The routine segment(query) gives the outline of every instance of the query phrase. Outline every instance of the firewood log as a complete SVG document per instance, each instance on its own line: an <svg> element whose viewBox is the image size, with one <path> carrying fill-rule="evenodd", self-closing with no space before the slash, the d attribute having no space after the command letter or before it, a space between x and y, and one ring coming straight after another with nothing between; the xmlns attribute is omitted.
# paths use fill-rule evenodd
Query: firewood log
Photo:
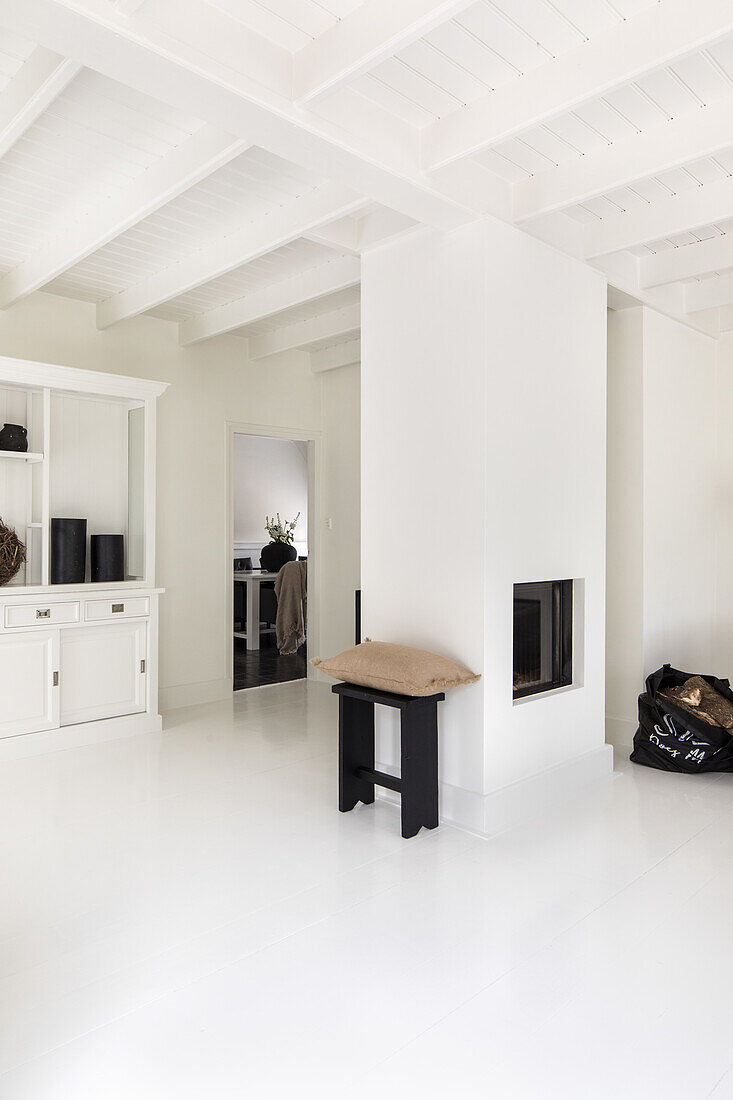
<svg viewBox="0 0 733 1100"><path fill-rule="evenodd" d="M692 676L682 685L658 693L707 723L727 729L733 729L733 704L708 684L702 677Z"/></svg>

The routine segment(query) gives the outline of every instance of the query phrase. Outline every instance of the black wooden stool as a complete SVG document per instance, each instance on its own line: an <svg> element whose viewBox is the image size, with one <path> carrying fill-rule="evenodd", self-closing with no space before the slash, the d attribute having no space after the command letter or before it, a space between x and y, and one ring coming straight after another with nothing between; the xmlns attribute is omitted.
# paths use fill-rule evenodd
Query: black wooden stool
<svg viewBox="0 0 733 1100"><path fill-rule="evenodd" d="M369 805L375 801L374 786L379 785L401 794L402 837L408 838L416 835L423 826L430 829L438 827L438 735L437 704L445 698L443 693L422 697L412 697L339 682L331 690L339 696L339 811L351 811L359 801ZM401 720L401 778L375 770L374 703L399 709Z"/></svg>

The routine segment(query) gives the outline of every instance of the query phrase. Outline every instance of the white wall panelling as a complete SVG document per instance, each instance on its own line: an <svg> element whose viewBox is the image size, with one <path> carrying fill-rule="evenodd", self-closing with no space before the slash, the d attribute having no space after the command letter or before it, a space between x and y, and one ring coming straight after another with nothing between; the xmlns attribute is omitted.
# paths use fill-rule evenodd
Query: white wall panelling
<svg viewBox="0 0 733 1100"><path fill-rule="evenodd" d="M52 516L86 518L88 534L123 533L127 545L128 523L128 403L120 401L102 401L81 395L51 394L51 443L53 459L50 463L50 507Z"/></svg>

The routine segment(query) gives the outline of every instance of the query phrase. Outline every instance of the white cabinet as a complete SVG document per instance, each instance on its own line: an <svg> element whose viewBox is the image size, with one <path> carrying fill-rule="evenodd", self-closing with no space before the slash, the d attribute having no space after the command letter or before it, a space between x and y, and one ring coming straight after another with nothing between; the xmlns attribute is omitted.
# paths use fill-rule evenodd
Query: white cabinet
<svg viewBox="0 0 733 1100"><path fill-rule="evenodd" d="M39 732L58 726L58 690L54 685L54 674L58 669L59 631L35 630L28 633L0 636L0 737Z"/></svg>
<svg viewBox="0 0 733 1100"><path fill-rule="evenodd" d="M46 734L38 743L45 749L88 743L101 738L162 728L157 709L157 634L159 590L153 588L105 590L101 585L89 599L81 593L75 602L67 594L46 589L42 598L0 593L0 759L4 748L14 757L24 752L17 734ZM13 746L4 740L13 738Z"/></svg>
<svg viewBox="0 0 733 1100"><path fill-rule="evenodd" d="M162 724L157 709L157 642L159 589L123 587L111 591L99 585L89 597L80 590L76 600L70 599L71 592L46 589L41 596L0 592L0 759L5 748L13 757L24 754L21 741L14 735L44 733L40 751L91 742L106 737L160 729ZM12 748L5 740L13 738Z"/></svg>
<svg viewBox="0 0 733 1100"><path fill-rule="evenodd" d="M143 712L146 708L146 678L147 624L143 622L124 622L60 631L60 722L62 726Z"/></svg>
<svg viewBox="0 0 733 1100"><path fill-rule="evenodd" d="M4 522L15 529L26 544L26 567L0 589L0 761L162 729L158 705L158 653L159 589L155 585L155 501L156 402L168 387L165 383L0 356L0 422L23 424L28 430L29 450L23 453L0 450L0 511ZM68 516L87 520L86 570L68 585L57 578L50 537L53 518ZM105 533L122 534L126 558L118 580L92 579L91 537Z"/></svg>

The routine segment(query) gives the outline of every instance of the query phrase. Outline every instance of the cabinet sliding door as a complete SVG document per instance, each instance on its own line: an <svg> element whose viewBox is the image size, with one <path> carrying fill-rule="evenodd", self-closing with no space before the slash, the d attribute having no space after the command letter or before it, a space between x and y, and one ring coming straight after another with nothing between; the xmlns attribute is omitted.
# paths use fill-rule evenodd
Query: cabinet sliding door
<svg viewBox="0 0 733 1100"><path fill-rule="evenodd" d="M143 712L146 708L146 679L145 666L147 643L147 625L143 622L122 622L108 625L98 625L61 631L60 656L60 722L61 726Z"/></svg>
<svg viewBox="0 0 733 1100"><path fill-rule="evenodd" d="M53 685L54 673L58 668L58 635L57 631L34 630L0 636L0 737L38 732L58 727L58 689Z"/></svg>

